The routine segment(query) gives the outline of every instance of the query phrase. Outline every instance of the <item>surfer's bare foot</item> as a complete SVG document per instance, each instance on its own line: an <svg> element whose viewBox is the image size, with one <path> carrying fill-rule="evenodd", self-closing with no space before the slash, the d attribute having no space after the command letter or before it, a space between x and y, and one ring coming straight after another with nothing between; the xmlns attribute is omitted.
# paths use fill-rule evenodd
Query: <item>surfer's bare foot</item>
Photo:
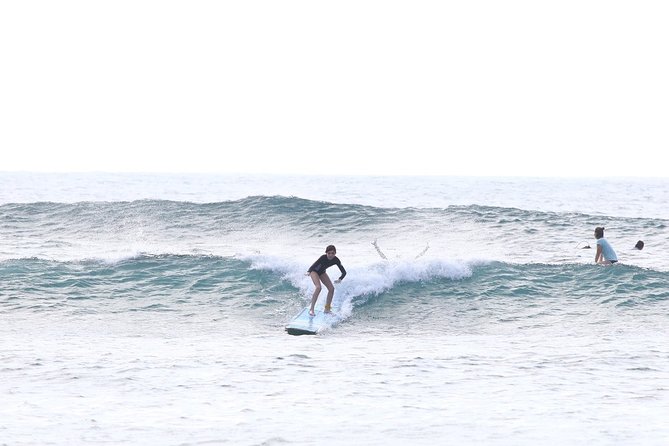
<svg viewBox="0 0 669 446"><path fill-rule="evenodd" d="M315 316L315 313L313 309L309 311L309 315L311 316Z"/></svg>

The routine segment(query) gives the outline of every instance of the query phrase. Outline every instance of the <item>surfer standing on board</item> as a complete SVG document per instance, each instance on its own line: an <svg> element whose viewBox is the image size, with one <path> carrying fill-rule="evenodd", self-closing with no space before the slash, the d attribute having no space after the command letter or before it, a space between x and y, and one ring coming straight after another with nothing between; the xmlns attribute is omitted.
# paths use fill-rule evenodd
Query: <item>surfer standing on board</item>
<svg viewBox="0 0 669 446"><path fill-rule="evenodd" d="M315 288L311 302L309 314L315 316L315 305L321 291L321 282L325 285L328 290L327 298L324 310L326 314L331 312L331 304L334 294L334 286L326 272L326 269L336 264L341 272L341 276L334 282L339 284L346 275L346 271L342 265L340 260L336 256L336 249L334 245L328 245L325 250L326 254L322 255L308 270L307 274L312 278Z"/></svg>

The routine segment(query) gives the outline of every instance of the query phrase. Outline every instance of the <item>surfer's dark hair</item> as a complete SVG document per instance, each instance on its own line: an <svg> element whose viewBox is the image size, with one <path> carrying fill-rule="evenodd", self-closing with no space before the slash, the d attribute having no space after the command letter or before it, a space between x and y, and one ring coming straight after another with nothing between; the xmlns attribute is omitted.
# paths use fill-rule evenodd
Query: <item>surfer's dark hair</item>
<svg viewBox="0 0 669 446"><path fill-rule="evenodd" d="M325 250L326 253L330 251L334 251L336 254L336 249L334 245L328 245Z"/></svg>
<svg viewBox="0 0 669 446"><path fill-rule="evenodd" d="M636 249L641 250L642 250L644 246L644 242L641 240L640 240L636 243L635 247Z"/></svg>
<svg viewBox="0 0 669 446"><path fill-rule="evenodd" d="M599 239L604 237L604 227L596 227L595 230L595 236L598 240Z"/></svg>

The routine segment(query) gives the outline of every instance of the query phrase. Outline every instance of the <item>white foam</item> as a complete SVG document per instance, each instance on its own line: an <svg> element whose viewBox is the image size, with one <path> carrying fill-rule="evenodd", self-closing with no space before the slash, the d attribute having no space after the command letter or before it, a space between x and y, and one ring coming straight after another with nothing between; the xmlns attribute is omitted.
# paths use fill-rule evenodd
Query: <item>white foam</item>
<svg viewBox="0 0 669 446"><path fill-rule="evenodd" d="M460 280L471 276L472 272L471 266L480 262L475 262L445 259L418 259L414 260L394 260L377 262L366 264L354 264L347 268L347 277L339 284L335 284L335 295L333 301L333 307L344 318L350 317L355 305L365 301L369 297L388 291L400 283L408 283L442 279ZM309 301L314 288L311 278L305 274L307 268L305 263L297 260L259 254L252 255L239 255L238 258L251 262L251 267L255 269L275 271L282 274L284 279L299 289L301 294L305 296L305 302ZM322 289L319 302L324 301L326 292ZM339 273L335 267L335 274L330 276L334 280Z"/></svg>

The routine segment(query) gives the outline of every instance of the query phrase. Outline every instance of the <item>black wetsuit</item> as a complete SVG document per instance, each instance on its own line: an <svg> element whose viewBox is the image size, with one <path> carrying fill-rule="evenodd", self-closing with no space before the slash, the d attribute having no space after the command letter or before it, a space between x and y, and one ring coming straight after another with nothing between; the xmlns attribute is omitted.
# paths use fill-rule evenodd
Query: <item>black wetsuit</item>
<svg viewBox="0 0 669 446"><path fill-rule="evenodd" d="M319 276L325 273L327 268L336 264L341 272L340 281L346 276L346 271L342 265L340 260L336 256L329 260L326 255L322 255L308 270L308 272L316 272Z"/></svg>

